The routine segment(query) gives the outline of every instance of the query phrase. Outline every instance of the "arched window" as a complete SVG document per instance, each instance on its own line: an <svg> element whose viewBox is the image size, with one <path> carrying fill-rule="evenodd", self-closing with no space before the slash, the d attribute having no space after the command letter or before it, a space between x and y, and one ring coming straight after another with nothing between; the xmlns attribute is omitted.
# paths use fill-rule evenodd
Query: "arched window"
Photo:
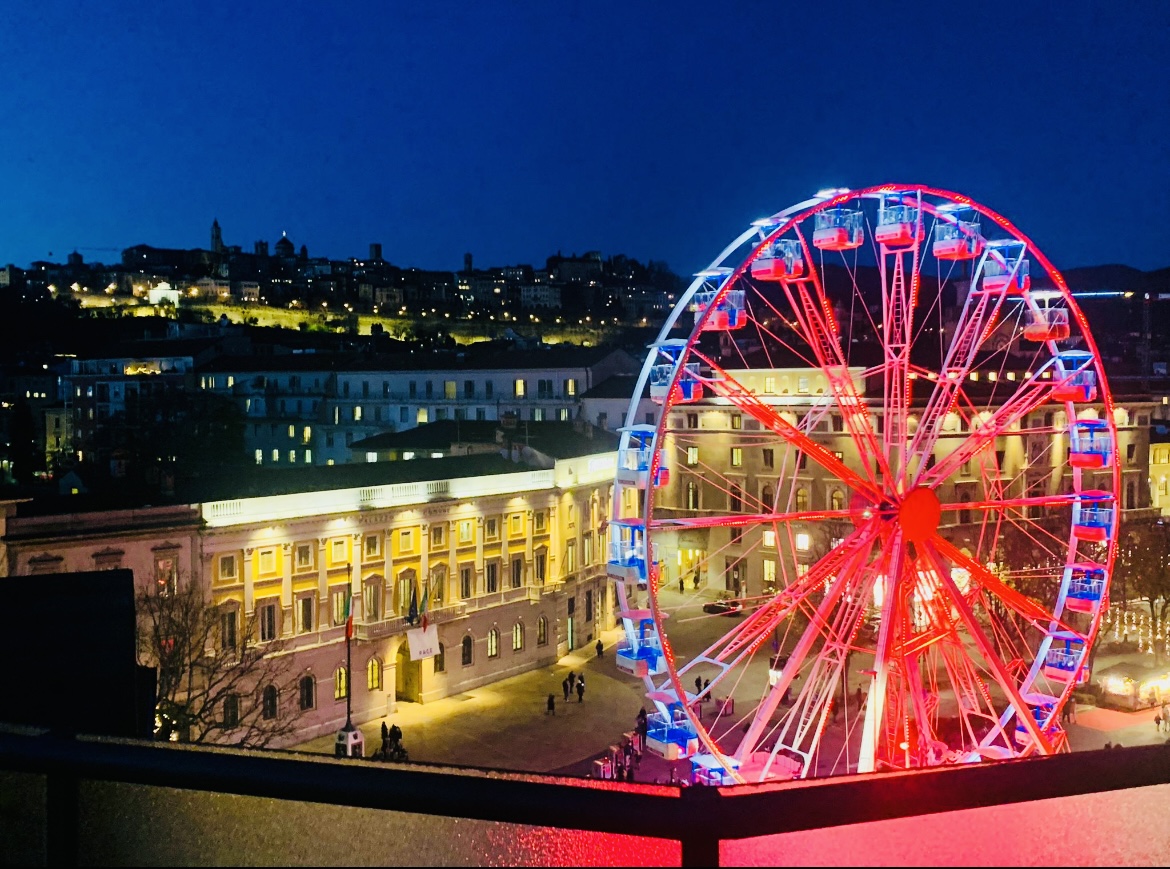
<svg viewBox="0 0 1170 869"><path fill-rule="evenodd" d="M279 701L278 691L275 685L270 684L263 689L262 696L262 717L266 720L272 720L276 718L278 713Z"/></svg>
<svg viewBox="0 0 1170 869"><path fill-rule="evenodd" d="M346 668L340 667L335 671L334 678L334 694L335 700L346 699L348 692L348 674Z"/></svg>
<svg viewBox="0 0 1170 869"><path fill-rule="evenodd" d="M774 510L774 491L772 485L764 485L761 490L761 501L766 512Z"/></svg>
<svg viewBox="0 0 1170 869"><path fill-rule="evenodd" d="M729 510L733 512L737 512L741 510L743 497L742 490L739 485L732 485L729 494Z"/></svg>
<svg viewBox="0 0 1170 869"><path fill-rule="evenodd" d="M473 661L473 638L469 635L463 638L462 643L462 654L461 652L462 664L465 666L471 665Z"/></svg>
<svg viewBox="0 0 1170 869"><path fill-rule="evenodd" d="M489 658L496 658L499 654L499 630L494 627L489 630L487 640L487 653Z"/></svg>
<svg viewBox="0 0 1170 869"><path fill-rule="evenodd" d="M802 487L797 489L795 495L795 510L799 512L807 511L809 508L808 490Z"/></svg>
<svg viewBox="0 0 1170 869"><path fill-rule="evenodd" d="M838 489L833 489L830 498L831 510L840 510L844 509L844 493Z"/></svg>
<svg viewBox="0 0 1170 869"><path fill-rule="evenodd" d="M537 625L537 642L538 646L548 645L548 623L547 618L542 615L538 618Z"/></svg>
<svg viewBox="0 0 1170 869"><path fill-rule="evenodd" d="M445 647L441 642L438 646L438 651L434 658L434 671L437 673L445 672Z"/></svg>
<svg viewBox="0 0 1170 869"><path fill-rule="evenodd" d="M686 508L692 510L699 510L699 491L697 483L693 481L688 481L686 488Z"/></svg>
<svg viewBox="0 0 1170 869"><path fill-rule="evenodd" d="M514 652L522 650L524 646L524 627L522 623L518 622L514 624L512 632L512 647Z"/></svg>
<svg viewBox="0 0 1170 869"><path fill-rule="evenodd" d="M375 656L370 659L367 665L367 684L368 690L372 691L381 690L382 686L383 666L381 660Z"/></svg>
<svg viewBox="0 0 1170 869"><path fill-rule="evenodd" d="M310 675L306 675L299 681L299 704L301 710L308 710L315 707L315 679Z"/></svg>

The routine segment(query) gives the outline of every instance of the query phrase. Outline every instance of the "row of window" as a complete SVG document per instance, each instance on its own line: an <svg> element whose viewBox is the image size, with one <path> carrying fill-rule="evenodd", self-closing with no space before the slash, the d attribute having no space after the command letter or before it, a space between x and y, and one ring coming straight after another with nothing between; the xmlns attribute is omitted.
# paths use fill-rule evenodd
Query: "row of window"
<svg viewBox="0 0 1170 869"><path fill-rule="evenodd" d="M499 540L503 526L507 523L509 538L524 538L527 532L524 514L508 514L506 521L497 515L482 519L484 539L489 542ZM297 543L293 551L293 566L296 571L316 569L315 543ZM278 571L277 548L259 549L256 555L258 571L261 576L276 575ZM219 555L218 575L221 580L239 579L240 558L237 553ZM347 538L334 538L329 543L330 566L342 566L349 563L349 544ZM457 544L470 546L476 542L476 520L468 519L454 523ZM381 558L383 550L383 534L366 534L362 539L362 552L366 560ZM401 529L397 532L398 554L415 554L415 542L419 537L416 529ZM431 550L446 546L447 528L445 524L431 525L429 536ZM547 533L548 511L533 511L532 532L537 535Z"/></svg>
<svg viewBox="0 0 1170 869"><path fill-rule="evenodd" d="M476 381L468 379L462 382L462 391L458 380L440 380L442 397L447 400L454 400L460 397L473 400L477 398ZM409 381L407 385L407 396L412 399L420 397L434 398L437 391L435 381L425 380L420 391L419 381ZM200 377L201 389L216 389L221 382L229 389L235 385L234 375L228 375L221 381L215 374ZM550 379L537 379L537 397L544 398L560 397L554 395L554 381ZM529 394L528 379L516 378L511 382L513 398L524 398ZM574 377L561 380L561 397L575 397L578 393L578 381ZM495 399L495 383L489 380L483 383L483 399ZM300 378L292 375L288 382L288 391L297 392L301 389ZM372 395L370 381L361 381L360 395L366 399ZM381 392L384 399L393 397L390 382L383 380ZM344 379L341 383L342 397L351 396L351 382ZM266 388L268 379L261 375L253 383L258 388ZM315 381L317 391L321 390L319 378ZM273 385L279 388L279 380Z"/></svg>

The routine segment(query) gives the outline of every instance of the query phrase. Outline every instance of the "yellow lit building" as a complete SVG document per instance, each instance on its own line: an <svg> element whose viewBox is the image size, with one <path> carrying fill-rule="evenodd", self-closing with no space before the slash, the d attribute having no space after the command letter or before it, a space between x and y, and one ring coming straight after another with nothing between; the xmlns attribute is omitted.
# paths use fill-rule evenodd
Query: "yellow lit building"
<svg viewBox="0 0 1170 869"><path fill-rule="evenodd" d="M44 516L29 504L8 504L2 536L9 576L131 566L140 588L158 580L160 569L171 580L201 582L225 616L240 626L256 623L256 642L280 641L284 653L296 656L297 697L280 697L281 710L300 710L296 742L336 731L346 720L346 690L352 689L353 719L358 723L394 712L398 703L432 701L550 663L573 648L591 646L601 631L613 627L613 601L606 582L602 524L608 510L615 464L613 435L584 436L570 424L550 423L539 449L529 448L523 464L496 454L342 466L263 475L264 494L176 506ZM438 630L439 655L412 662L407 639L412 598ZM345 617L349 596L353 594L352 680L345 671Z"/></svg>

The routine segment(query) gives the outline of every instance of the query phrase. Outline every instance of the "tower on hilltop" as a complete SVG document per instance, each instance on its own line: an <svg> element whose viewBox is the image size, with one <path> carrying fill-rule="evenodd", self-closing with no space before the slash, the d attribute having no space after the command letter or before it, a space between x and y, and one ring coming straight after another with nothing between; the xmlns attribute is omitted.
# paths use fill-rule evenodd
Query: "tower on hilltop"
<svg viewBox="0 0 1170 869"><path fill-rule="evenodd" d="M211 252L218 254L224 253L224 248L221 229L216 218L214 219L211 229Z"/></svg>

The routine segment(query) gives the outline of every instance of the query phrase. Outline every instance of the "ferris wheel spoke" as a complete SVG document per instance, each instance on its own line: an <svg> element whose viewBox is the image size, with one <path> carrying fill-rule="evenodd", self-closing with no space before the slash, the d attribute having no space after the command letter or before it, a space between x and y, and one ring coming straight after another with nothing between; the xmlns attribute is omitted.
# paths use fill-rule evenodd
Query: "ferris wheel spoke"
<svg viewBox="0 0 1170 869"><path fill-rule="evenodd" d="M1005 606L1030 622L1041 631L1047 631L1050 625L1054 623L1067 631L1072 629L1058 620L1052 612L1025 595L1003 583L997 576L976 560L966 555L957 547L936 533L929 542L934 551L952 564L967 570L972 582L980 586L1000 600ZM947 574L946 581L954 583Z"/></svg>
<svg viewBox="0 0 1170 869"><path fill-rule="evenodd" d="M918 258L919 240L907 249L891 249L884 244L875 244L882 292L883 380L883 453L891 466L896 468L897 479L905 480L908 471L907 432L911 388L910 377L910 358L914 337L914 315L919 287ZM918 237L921 226L921 198L919 194L914 238ZM907 256L910 260L909 275L906 264Z"/></svg>
<svg viewBox="0 0 1170 869"><path fill-rule="evenodd" d="M1034 719L1030 709L1021 696L1018 685L1008 669L984 634L965 598L955 585L945 567L944 561L939 544L942 539L936 535L931 540L923 544L922 548L927 557L933 564L941 587L946 591L980 654L1008 699L1016 714L1017 721L1023 724L1043 755L1053 753L1053 746ZM981 573L990 573L974 562L970 563ZM951 554L962 555L951 548Z"/></svg>
<svg viewBox="0 0 1170 869"><path fill-rule="evenodd" d="M829 588L790 655L780 677L767 693L757 709L752 721L734 754L742 762L753 752L785 692L789 690L796 674L801 670L815 642L822 637L826 626L832 623L831 615L847 589L853 585L855 578L853 573L869 560L870 548L858 546L853 549L837 574L832 580ZM861 605L865 602L860 595L856 595Z"/></svg>
<svg viewBox="0 0 1170 869"><path fill-rule="evenodd" d="M797 228L796 232L808 263L807 273L801 279L782 282L783 288L804 339L814 353L843 419L844 426L862 457L873 457L878 462L877 473L882 477L888 477L890 473L885 454L879 447L867 405L863 400L850 372L847 357L841 343L841 331L817 268L813 265L810 250L802 232ZM869 462L864 460L863 465L872 483L878 485Z"/></svg>
<svg viewBox="0 0 1170 869"><path fill-rule="evenodd" d="M745 527L763 524L779 524L795 522L808 522L846 520L854 518L854 511L846 510L823 510L777 513L739 514L720 516L667 518L653 519L649 524L650 529L676 529L724 527ZM886 515L875 510L871 510L871 515Z"/></svg>
<svg viewBox="0 0 1170 869"><path fill-rule="evenodd" d="M880 524L876 521L871 521L855 530L839 545L810 567L809 571L782 590L770 601L760 607L734 629L702 653L699 657L720 662L730 662L732 667L741 662L744 655L754 652L780 622L798 609L833 576L858 553L866 554L879 533Z"/></svg>
<svg viewBox="0 0 1170 869"><path fill-rule="evenodd" d="M815 441L786 420L770 406L761 401L758 396L738 382L712 360L697 351L693 351L695 356L711 367L713 376L705 382L718 394L774 432L792 446L801 451L831 474L854 490L867 496L876 503L882 500L879 491L872 480L863 478L825 447Z"/></svg>
<svg viewBox="0 0 1170 869"><path fill-rule="evenodd" d="M1029 380L1025 381L1011 397L1002 404L950 453L942 458L931 469L921 464L916 483L927 486L936 486L958 471L965 463L990 446L1012 426L1051 398L1054 385L1053 380L1046 380L1041 377L1042 372L1038 371ZM915 451L926 455L926 446L932 452L938 436L937 431L923 447ZM933 428L941 429L941 419Z"/></svg>
<svg viewBox="0 0 1170 869"><path fill-rule="evenodd" d="M1037 496L981 501L941 503L940 507L945 512L961 511L965 510L974 511L996 511L1019 510L1035 507L1051 507L1070 506L1076 503L1079 495L1073 494Z"/></svg>
<svg viewBox="0 0 1170 869"><path fill-rule="evenodd" d="M910 453L917 456L926 456L931 454L940 435L945 414L952 406L977 358L978 354L996 319L1003 304L1005 293L978 292L969 293L930 397L929 397L918 428L911 442Z"/></svg>

